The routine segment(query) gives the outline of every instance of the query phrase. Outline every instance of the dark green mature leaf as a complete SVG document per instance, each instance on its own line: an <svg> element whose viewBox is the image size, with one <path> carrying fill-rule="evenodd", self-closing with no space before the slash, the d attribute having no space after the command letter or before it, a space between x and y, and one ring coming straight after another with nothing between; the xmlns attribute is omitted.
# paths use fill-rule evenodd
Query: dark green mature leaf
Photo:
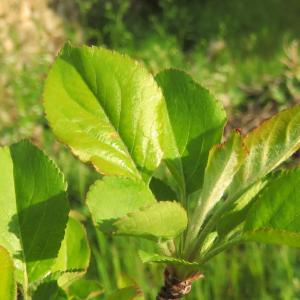
<svg viewBox="0 0 300 300"><path fill-rule="evenodd" d="M66 44L57 59L47 78L44 95L47 118L56 136L64 143L68 145L81 160L90 162L102 173L109 175L120 175L132 178L143 178L147 183L153 172L159 164L162 156L162 152L160 144L160 138L162 127L164 103L162 94L151 74L143 67L126 56L108 50L103 48L87 47L76 48Z"/></svg>
<svg viewBox="0 0 300 300"><path fill-rule="evenodd" d="M122 235L129 235L143 237L153 239L171 239L176 237L187 227L187 218L186 211L176 202L162 201L143 208L138 211L131 213L115 222L114 225L116 229L116 233Z"/></svg>
<svg viewBox="0 0 300 300"><path fill-rule="evenodd" d="M252 240L267 243L284 244L296 247L300 247L300 168L288 171L282 172L281 175L271 181L262 191L248 213L243 230L243 235L245 240Z"/></svg>
<svg viewBox="0 0 300 300"><path fill-rule="evenodd" d="M166 133L164 147L166 161L171 171L175 176L179 184L185 183L187 192L192 192L200 188L203 181L204 171L208 156L208 152L213 145L220 142L224 125L226 121L226 116L221 104L204 88L197 83L187 74L181 71L175 70L167 70L160 73L156 76L156 80L163 91L167 106L167 111L170 122L170 128L166 128Z"/></svg>
<svg viewBox="0 0 300 300"><path fill-rule="evenodd" d="M231 183L245 156L245 151L242 144L242 140L240 135L238 132L234 131L226 143L213 146L209 153L208 162L205 171L205 177L202 191L201 192L199 201L195 210L192 216L190 228L189 229L187 238L188 242L192 242L196 237L206 217L222 197L227 188Z"/></svg>
<svg viewBox="0 0 300 300"><path fill-rule="evenodd" d="M31 282L38 279L46 273L54 262L59 250L60 244L63 237L68 215L69 207L66 195L66 185L64 181L63 176L59 171L56 166L44 153L27 141L23 141L9 147L0 148L0 161L1 165L0 182L0 233L0 244L4 246L9 251L13 258L18 271L17 278L21 283L24 280ZM23 276L24 271L27 276Z"/></svg>
<svg viewBox="0 0 300 300"><path fill-rule="evenodd" d="M129 213L135 211L144 206L156 203L155 199L148 187L141 181L122 177L105 177L102 179L97 181L90 189L87 196L87 204L93 217L95 224L99 225L102 230L111 230L111 225L119 218L123 217Z"/></svg>
<svg viewBox="0 0 300 300"><path fill-rule="evenodd" d="M34 294L32 298L32 300L67 300L68 298L66 294L58 285L56 281L49 281L51 282L46 282L40 285Z"/></svg>
<svg viewBox="0 0 300 300"><path fill-rule="evenodd" d="M249 153L244 163L235 177L230 190L231 195L236 195L243 191L267 174L292 155L300 146L300 104L289 109L283 111L266 121L259 127L248 134L244 139L244 143L249 152Z"/></svg>
<svg viewBox="0 0 300 300"><path fill-rule="evenodd" d="M16 291L16 284L14 270L13 262L7 250L4 248L0 246L0 299L3 300L15 300L17 295Z"/></svg>

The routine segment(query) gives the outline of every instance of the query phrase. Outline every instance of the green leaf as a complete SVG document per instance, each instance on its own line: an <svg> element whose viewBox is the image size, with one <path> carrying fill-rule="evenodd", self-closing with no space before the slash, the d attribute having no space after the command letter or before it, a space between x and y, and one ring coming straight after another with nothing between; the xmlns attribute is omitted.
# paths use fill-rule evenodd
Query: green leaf
<svg viewBox="0 0 300 300"><path fill-rule="evenodd" d="M148 187L141 181L135 180L128 178L111 176L113 177L105 177L102 179L97 181L90 189L87 196L87 204L93 217L95 223L104 231L112 231L111 227L113 222L129 213L133 212L144 206L156 203L155 199Z"/></svg>
<svg viewBox="0 0 300 300"><path fill-rule="evenodd" d="M0 299L7 300L15 300L17 295L16 291L16 283L15 279L13 262L9 254L6 249L1 246L0 247Z"/></svg>
<svg viewBox="0 0 300 300"><path fill-rule="evenodd" d="M231 187L230 188L230 193L233 197L243 191L266 175L274 169L281 163L291 156L300 146L300 104L291 108L283 111L263 123L262 125L251 132L244 138L244 143L249 152L249 153L244 163L235 177Z"/></svg>
<svg viewBox="0 0 300 300"><path fill-rule="evenodd" d="M162 115L164 103L162 94L151 74L143 67L128 57L103 48L89 47L84 46L79 48L66 44L59 55L47 78L44 95L44 103L48 121L59 140L68 145L77 156L84 162L90 162L102 173L108 175L120 175L132 178L143 178L147 183L153 172L159 164L162 156L160 142Z"/></svg>
<svg viewBox="0 0 300 300"><path fill-rule="evenodd" d="M72 297L75 297L75 299L85 300L92 299L99 299L95 297L97 297L103 293L103 289L99 283L97 281L93 280L89 280L82 278L73 283L68 289L68 295Z"/></svg>
<svg viewBox="0 0 300 300"><path fill-rule="evenodd" d="M136 236L153 239L171 239L176 237L187 227L187 216L185 211L177 202L164 201L142 208L138 211L131 213L115 222L114 225L116 229L116 234Z"/></svg>
<svg viewBox="0 0 300 300"><path fill-rule="evenodd" d="M90 250L87 238L87 234L85 229L83 225L77 220L71 217L69 218L65 232L65 235L63 240L55 263L52 267L52 272L62 271L65 272L69 271L76 270L80 271L80 275L82 275L82 271L86 271L89 265L90 259ZM68 280L68 277L76 275L78 274L71 274L65 273L60 277L64 277L64 281Z"/></svg>
<svg viewBox="0 0 300 300"><path fill-rule="evenodd" d="M0 148L0 160L1 164L0 183L0 226L0 244L4 246L9 252L13 258L17 271L17 281L27 284L38 279L46 274L53 263L58 253L68 217L69 207L66 195L66 185L64 181L63 176L59 171L56 166L44 153L27 141L23 141L9 147Z"/></svg>
<svg viewBox="0 0 300 300"><path fill-rule="evenodd" d="M195 239L206 217L222 197L227 188L232 181L235 174L238 170L245 156L245 151L242 144L242 140L240 134L236 131L234 131L227 142L221 145L217 145L213 146L209 153L208 162L205 171L205 177L203 187L198 204L193 213L187 239L189 242Z"/></svg>
<svg viewBox="0 0 300 300"><path fill-rule="evenodd" d="M137 287L128 287L121 289L114 292L104 299L107 300L142 300L144 299L143 294Z"/></svg>
<svg viewBox="0 0 300 300"><path fill-rule="evenodd" d="M203 181L204 170L207 160L209 150L215 144L220 142L222 135L224 125L226 121L226 116L223 107L208 91L197 83L187 74L181 71L175 70L167 70L159 73L155 78L163 92L167 106L167 112L170 123L170 129L167 125L164 141L164 149L166 162L180 185L185 182L188 193L192 192L200 188Z"/></svg>
<svg viewBox="0 0 300 300"><path fill-rule="evenodd" d="M190 262L180 258L177 258L163 255L155 253L146 252L146 251L139 250L139 255L143 263L163 263L169 265L178 265L190 267L197 266L195 267L199 266L199 264L195 262Z"/></svg>
<svg viewBox="0 0 300 300"><path fill-rule="evenodd" d="M243 223L254 201L255 196L263 189L267 182L267 180L259 181L248 189L237 201L235 201L218 222L217 227L218 234L223 237L232 231L238 229Z"/></svg>
<svg viewBox="0 0 300 300"><path fill-rule="evenodd" d="M294 170L282 172L278 177L269 182L259 195L248 213L243 230L243 235L245 240L252 240L267 243L284 244L296 247L300 247L300 191L300 169L294 169Z"/></svg>
<svg viewBox="0 0 300 300"><path fill-rule="evenodd" d="M66 300L68 299L66 294L58 285L56 281L51 281L49 282L48 282L41 284L35 292L32 298L32 300Z"/></svg>

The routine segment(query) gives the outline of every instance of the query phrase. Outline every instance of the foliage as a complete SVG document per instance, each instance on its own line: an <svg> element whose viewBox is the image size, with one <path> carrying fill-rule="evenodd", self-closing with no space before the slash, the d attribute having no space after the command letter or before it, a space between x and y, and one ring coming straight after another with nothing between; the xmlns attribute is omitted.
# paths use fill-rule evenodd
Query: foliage
<svg viewBox="0 0 300 300"><path fill-rule="evenodd" d="M0 228L1 232L0 243L8 251L14 262L14 271L16 280L20 286L24 299L35 299L35 293L43 293L49 289L55 291L57 283L50 284L52 278L62 280L71 275L66 272L79 271L84 272L88 265L90 256L85 231L73 218L68 221L69 205L66 193L66 184L62 174L53 162L44 153L27 141L22 141L9 147L1 147L0 152L0 159L2 168L1 177L1 193L0 202L3 209L0 220ZM6 276L11 276L11 271L8 267ZM71 253L68 249L72 249Z"/></svg>
<svg viewBox="0 0 300 300"><path fill-rule="evenodd" d="M96 226L104 231L118 235L127 235L153 239L160 250L153 253L143 254L144 260L167 264L167 271L169 275L186 284L199 277L199 267L221 252L239 243L250 240L299 246L297 238L299 227L297 220L298 206L290 201L290 195L294 194L300 177L296 171L265 177L300 148L300 107L296 106L281 112L244 137L237 131L232 133L226 142L220 145L225 119L225 114L220 104L202 87L191 79L187 74L174 70L162 71L154 80L145 68L129 58L102 48L74 47L67 44L60 53L47 78L44 95L47 118L58 139L67 144L82 161L91 162L104 177L93 186L88 194L87 201ZM175 201L156 201L148 185L153 177L172 189L175 194ZM247 205L242 208L243 212L229 230L222 234L217 230L220 219L231 211L247 197ZM172 296L174 292L166 277L166 287L161 293ZM276 195L276 204L274 208L268 205L271 196ZM249 191L256 185L260 185L255 193ZM282 189L276 180L280 181L286 188ZM153 190L154 195L160 193Z"/></svg>

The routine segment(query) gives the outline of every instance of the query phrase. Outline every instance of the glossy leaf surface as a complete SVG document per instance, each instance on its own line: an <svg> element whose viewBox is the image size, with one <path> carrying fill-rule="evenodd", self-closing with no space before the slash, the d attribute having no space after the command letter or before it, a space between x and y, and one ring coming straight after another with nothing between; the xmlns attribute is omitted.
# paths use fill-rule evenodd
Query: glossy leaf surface
<svg viewBox="0 0 300 300"><path fill-rule="evenodd" d="M164 103L162 94L151 74L144 68L136 62L125 56L103 48L87 47L76 48L66 44L58 57L47 78L44 95L47 118L55 134L59 140L68 145L77 156L85 162L90 162L102 173L108 175L120 175L132 178L143 178L147 183L151 175L160 162L162 155L160 141L162 114Z"/></svg>

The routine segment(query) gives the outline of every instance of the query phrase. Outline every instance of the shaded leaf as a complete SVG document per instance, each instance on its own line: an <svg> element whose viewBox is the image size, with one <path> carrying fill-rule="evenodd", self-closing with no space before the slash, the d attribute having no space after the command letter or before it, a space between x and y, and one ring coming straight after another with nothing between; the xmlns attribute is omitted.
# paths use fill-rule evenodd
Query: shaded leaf
<svg viewBox="0 0 300 300"><path fill-rule="evenodd" d="M60 53L47 78L44 95L47 118L55 134L59 140L71 147L72 151L84 162L90 162L102 173L108 175L120 175L132 178L142 178L148 183L152 173L158 166L162 156L162 152L159 141L161 130L162 111L164 104L161 92L152 76L140 65L126 56L117 53L103 48L89 47L84 46L77 49L67 43Z"/></svg>
<svg viewBox="0 0 300 300"><path fill-rule="evenodd" d="M77 220L71 217L70 216L65 231L65 235L63 240L55 264L52 268L53 271L66 271L74 269L87 269L90 259L90 250L87 238L87 234L85 229L83 225Z"/></svg>
<svg viewBox="0 0 300 300"><path fill-rule="evenodd" d="M15 300L17 295L16 291L16 283L15 279L13 262L9 254L6 249L0 246L0 299L7 300Z"/></svg>
<svg viewBox="0 0 300 300"><path fill-rule="evenodd" d="M299 188L300 184L300 169L294 169L294 170L282 172L278 177L269 182L259 195L256 201L251 208L247 216L243 230L243 235L245 240L252 240L267 243L284 244L296 247L300 247L300 192Z"/></svg>
<svg viewBox="0 0 300 300"><path fill-rule="evenodd" d="M66 192L66 185L64 181L63 176L59 171L56 166L44 153L27 141L23 141L9 147L0 148L0 160L1 164L0 183L0 205L2 209L0 212L0 244L4 245L13 257L18 273L18 281L28 280L29 283L40 278L46 274L53 263L58 253L61 241L63 239L65 226L67 221L69 208ZM23 273L27 275L25 279Z"/></svg>
<svg viewBox="0 0 300 300"><path fill-rule="evenodd" d="M171 124L166 129L164 141L164 149L166 162L179 184L185 184L188 193L192 192L200 188L203 181L204 170L210 148L215 144L220 142L222 135L224 125L226 121L226 116L221 104L204 88L194 81L189 75L184 72L176 70L167 70L161 72L156 76L156 80L163 91L167 106L167 114Z"/></svg>
<svg viewBox="0 0 300 300"><path fill-rule="evenodd" d="M34 294L32 298L32 300L64 300L68 299L66 294L58 285L56 281L49 281L51 282L47 282L40 285Z"/></svg>
<svg viewBox="0 0 300 300"><path fill-rule="evenodd" d="M254 202L255 196L263 189L267 182L267 180L263 180L258 182L247 190L237 201L235 201L225 214L222 216L217 225L217 229L219 236L223 237L233 230L237 229L244 222L249 210Z"/></svg>
<svg viewBox="0 0 300 300"><path fill-rule="evenodd" d="M131 213L115 222L116 234L136 236L154 239L172 239L179 235L187 226L187 216L185 211L177 202L163 201L164 202L159 202L143 208L138 211Z"/></svg>

